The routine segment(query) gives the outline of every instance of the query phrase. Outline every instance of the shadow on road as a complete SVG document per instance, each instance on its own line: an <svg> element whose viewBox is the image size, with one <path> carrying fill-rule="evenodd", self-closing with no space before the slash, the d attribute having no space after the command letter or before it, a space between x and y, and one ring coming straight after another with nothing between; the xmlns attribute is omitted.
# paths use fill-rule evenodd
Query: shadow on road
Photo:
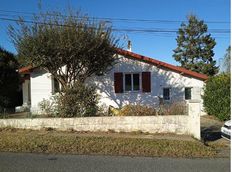
<svg viewBox="0 0 232 172"><path fill-rule="evenodd" d="M213 141L217 140L221 138L221 135L220 128L219 128L216 126L212 126L207 128L205 127L201 127L201 134L202 140L207 141Z"/></svg>
<svg viewBox="0 0 232 172"><path fill-rule="evenodd" d="M220 133L221 127L224 124L221 122L213 119L205 118L207 117L202 117L201 120L201 135L202 139L204 142L211 141L215 141L221 139L221 131Z"/></svg>

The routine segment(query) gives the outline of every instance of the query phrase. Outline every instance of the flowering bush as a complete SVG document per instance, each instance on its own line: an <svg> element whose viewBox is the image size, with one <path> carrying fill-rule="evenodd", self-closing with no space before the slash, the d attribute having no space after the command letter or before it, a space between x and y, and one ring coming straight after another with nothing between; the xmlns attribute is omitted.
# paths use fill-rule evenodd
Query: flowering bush
<svg viewBox="0 0 232 172"><path fill-rule="evenodd" d="M58 109L58 105L59 95L54 95L49 98L51 99L42 99L44 100L39 103L39 108L41 109L42 113L43 114L50 117L53 116L53 117L58 116L59 112Z"/></svg>

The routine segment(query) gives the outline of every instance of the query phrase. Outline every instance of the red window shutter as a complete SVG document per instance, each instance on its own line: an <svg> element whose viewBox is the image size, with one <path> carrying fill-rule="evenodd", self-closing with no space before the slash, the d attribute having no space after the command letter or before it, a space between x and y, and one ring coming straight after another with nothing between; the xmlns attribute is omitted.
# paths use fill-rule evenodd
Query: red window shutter
<svg viewBox="0 0 232 172"><path fill-rule="evenodd" d="M142 91L145 92L151 92L151 72L142 72Z"/></svg>
<svg viewBox="0 0 232 172"><path fill-rule="evenodd" d="M114 83L115 93L122 93L123 91L123 73L114 73Z"/></svg>

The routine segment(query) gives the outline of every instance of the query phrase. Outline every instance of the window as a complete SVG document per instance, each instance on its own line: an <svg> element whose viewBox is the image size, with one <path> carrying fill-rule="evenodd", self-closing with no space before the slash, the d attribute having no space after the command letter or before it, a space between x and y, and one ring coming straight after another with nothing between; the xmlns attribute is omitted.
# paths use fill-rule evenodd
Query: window
<svg viewBox="0 0 232 172"><path fill-rule="evenodd" d="M133 90L136 91L140 90L140 79L139 74L133 74Z"/></svg>
<svg viewBox="0 0 232 172"><path fill-rule="evenodd" d="M127 73L123 74L122 72L117 72L115 73L114 74L114 85L115 93L121 93L131 91L141 91L145 93L147 93L151 92L151 72L132 73Z"/></svg>
<svg viewBox="0 0 232 172"><path fill-rule="evenodd" d="M166 100L170 100L170 88L163 88L163 99Z"/></svg>
<svg viewBox="0 0 232 172"><path fill-rule="evenodd" d="M132 78L131 80L131 74L125 74L125 91L131 91L132 90L132 86L131 82Z"/></svg>
<svg viewBox="0 0 232 172"><path fill-rule="evenodd" d="M188 87L189 88L185 88L185 100L190 100L191 98L191 92L192 88Z"/></svg>
<svg viewBox="0 0 232 172"><path fill-rule="evenodd" d="M124 84L125 91L139 91L140 89L140 74L138 73L134 73L132 74L125 74L125 82L124 80L125 86Z"/></svg>
<svg viewBox="0 0 232 172"><path fill-rule="evenodd" d="M53 78L53 94L54 94L60 91L60 86L59 81L55 78Z"/></svg>

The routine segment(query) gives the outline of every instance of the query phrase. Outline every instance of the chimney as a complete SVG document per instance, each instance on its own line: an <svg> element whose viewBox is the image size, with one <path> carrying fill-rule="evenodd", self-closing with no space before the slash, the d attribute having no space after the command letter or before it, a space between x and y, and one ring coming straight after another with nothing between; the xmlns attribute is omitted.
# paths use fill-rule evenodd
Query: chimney
<svg viewBox="0 0 232 172"><path fill-rule="evenodd" d="M132 45L130 40L128 40L127 50L131 52L132 50Z"/></svg>

